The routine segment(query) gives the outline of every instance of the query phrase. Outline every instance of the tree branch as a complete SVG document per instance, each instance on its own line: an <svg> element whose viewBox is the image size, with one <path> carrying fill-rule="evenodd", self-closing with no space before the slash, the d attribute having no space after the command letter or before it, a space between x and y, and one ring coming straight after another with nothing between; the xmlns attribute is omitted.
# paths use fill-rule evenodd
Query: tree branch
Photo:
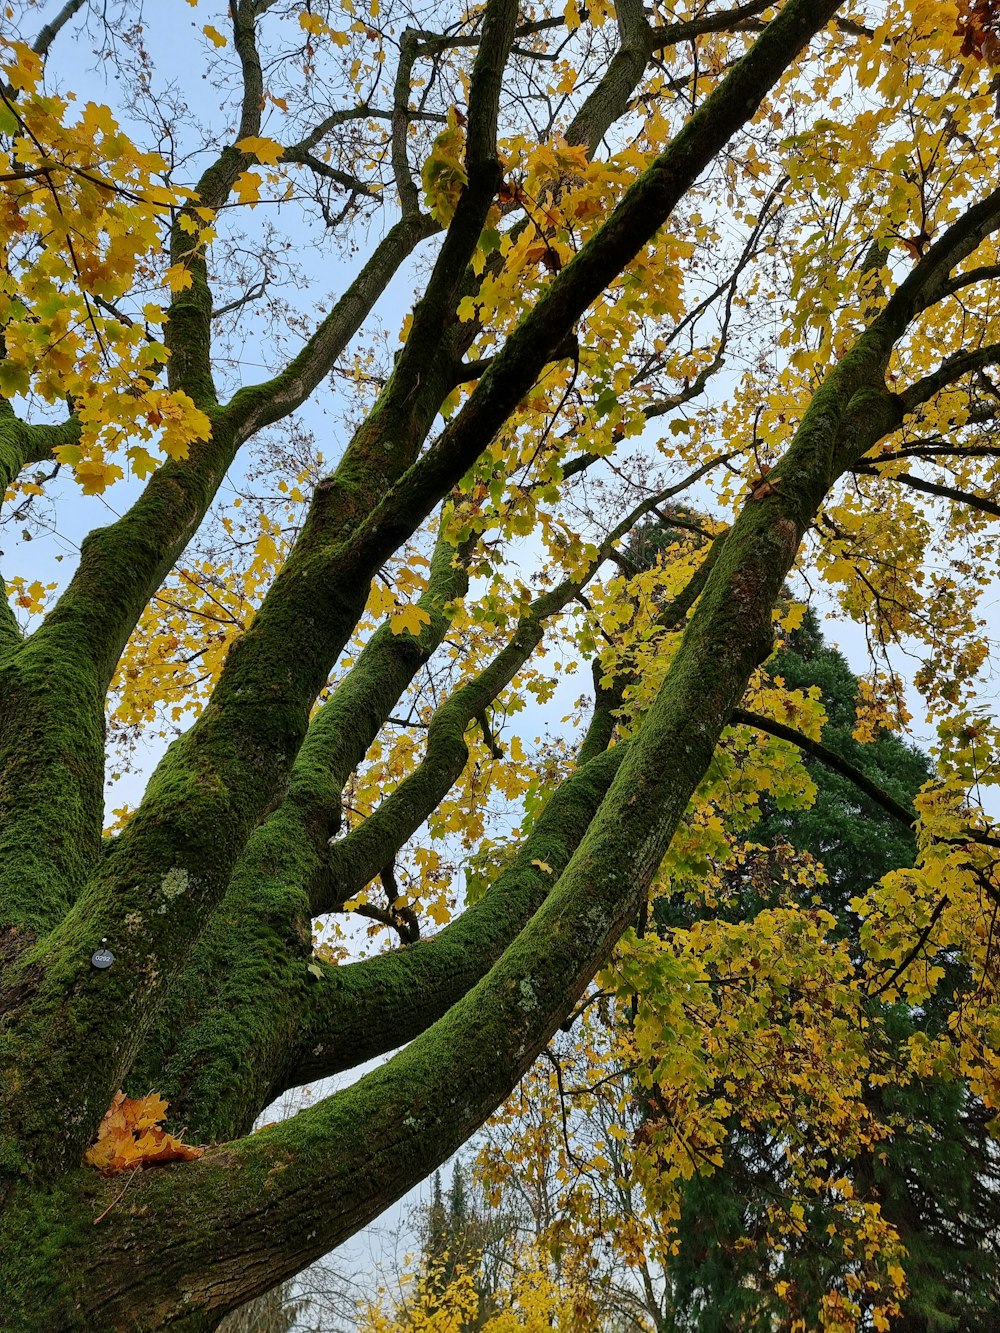
<svg viewBox="0 0 1000 1333"><path fill-rule="evenodd" d="M964 375L1000 361L1000 342L957 353L945 359L937 369L909 386L900 396L904 410L908 413L915 411L919 406L928 401L937 393L959 379Z"/></svg>
<svg viewBox="0 0 1000 1333"><path fill-rule="evenodd" d="M916 942L886 980L876 989L871 994L873 999L880 996L899 980L923 949L937 921L945 907L949 905L950 899L945 895L937 903L926 925L920 932Z"/></svg>
<svg viewBox="0 0 1000 1333"><path fill-rule="evenodd" d="M512 860L480 899L431 939L415 948L333 967L323 963L323 980L308 990L299 1033L272 1094L349 1069L386 1053L423 1032L483 977L543 902L581 840L627 750L627 741L607 752L595 752L556 788L538 822Z"/></svg>
<svg viewBox="0 0 1000 1333"><path fill-rule="evenodd" d="M915 812L899 802L865 775L860 769L821 743L784 724L737 706L729 716L732 724L746 725L790 743L848 780L884 811L911 831L916 826Z"/></svg>
<svg viewBox="0 0 1000 1333"><path fill-rule="evenodd" d="M418 55L418 33L408 27L404 32L400 43L399 56L393 92L393 104L391 128L391 164L403 215L419 213L419 193L409 167L407 146L410 121L409 104L413 65Z"/></svg>
<svg viewBox="0 0 1000 1333"><path fill-rule="evenodd" d="M756 17L769 7L768 0L749 0L749 2L731 9L710 15L703 15L691 20L667 25L652 29L650 36L653 49L657 50L695 40L697 37L727 31Z"/></svg>
<svg viewBox="0 0 1000 1333"><path fill-rule="evenodd" d="M247 1129L246 1108L265 1105L276 1064L280 1066L308 976L304 970L312 951L309 887L325 867L329 841L339 828L341 791L350 773L362 759L400 696L443 638L452 620L448 604L466 594L468 547L457 554L440 536L432 559L427 588L417 604L429 617L417 635L393 633L387 621L372 635L350 672L315 715L293 768L285 799L254 831L233 872L225 897L172 991L170 1013L158 1018L129 1077L139 1086L155 1080L182 1118L205 1137L224 1138Z"/></svg>
<svg viewBox="0 0 1000 1333"><path fill-rule="evenodd" d="M1000 504L986 497L976 495L942 483L931 482L907 473L900 473L884 478L876 464L857 464L853 470L857 474L876 477L896 483L900 483L922 493L948 499L995 517L1000 517Z"/></svg>
<svg viewBox="0 0 1000 1333"><path fill-rule="evenodd" d="M653 49L653 36L645 12L644 0L619 0L616 11L620 39L619 46L603 77L567 127L565 134L568 144L585 146L589 155L593 154L609 129L625 112L633 93L644 73Z"/></svg>
<svg viewBox="0 0 1000 1333"><path fill-rule="evenodd" d="M265 381L238 391L222 413L238 439L248 439L263 427L282 419L300 407L331 370L402 264L418 243L439 231L438 224L428 217L420 214L399 221L391 228L356 278L299 352L279 374Z"/></svg>
<svg viewBox="0 0 1000 1333"><path fill-rule="evenodd" d="M335 909L364 888L383 865L396 854L444 798L463 771L469 754L465 733L470 723L482 714L511 682L543 640L547 621L569 604L595 575L616 544L643 517L656 509L663 497L657 493L638 504L601 543L585 570L578 577L568 578L535 599L521 616L507 644L481 672L453 692L431 717L424 756L417 768L386 797L366 820L331 847L326 866L310 892L314 916ZM688 587L702 586L696 575Z"/></svg>
<svg viewBox="0 0 1000 1333"><path fill-rule="evenodd" d="M625 195L602 228L556 277L518 326L435 445L412 468L370 518L358 540L377 533L388 544L402 539L402 516L431 507L472 463L486 442L496 435L513 405L527 393L545 361L546 350L567 334L590 304L654 235L705 165L756 110L779 73L837 8L830 0L823 0L806 21L798 4L787 5L754 46L698 108L681 131Z"/></svg>
<svg viewBox="0 0 1000 1333"><path fill-rule="evenodd" d="M344 533L344 518L330 507L334 484L319 486L296 553L292 553L251 628L230 653L208 709L161 763L144 800L74 908L44 942L40 977L26 1002L35 1011L31 1023L35 1054L11 1052L12 1059L23 1057L20 1084L9 1097L12 1121L30 1144L36 1132L50 1147L47 1123L57 1113L69 1128L57 1153L37 1154L52 1173L62 1168L98 1124L164 992L219 899L256 819L282 785L304 733L309 704L321 687L332 658L356 622L371 573L410 533L497 433L512 408L529 388L550 349L664 222L689 185L755 111L789 64L838 8L836 0L791 0L616 207L605 225L560 274L520 325L438 442L390 493ZM467 154L469 180L430 282L452 291L456 280L442 270L441 261L459 258L463 273L497 183L493 116L483 114L482 104L497 97L503 60L513 31L513 0L489 0L483 39L474 69ZM533 1006L529 1036L503 1003L506 1043L515 1036L528 1061L616 934L619 907L610 907L607 884L597 880L583 896L596 895L593 937L582 955L572 950L557 964L544 944L538 963L552 980L537 979L545 1000ZM728 697L731 683L771 648L770 606L780 587L762 572L750 601L756 610L748 626L732 634L724 692L726 717L736 700ZM827 408L829 398L871 383L871 340L846 355L818 395L796 438L823 440L831 422L844 416ZM636 846L636 883L643 889L671 813L638 831L622 818L608 862L617 868ZM119 936L135 921L145 962L93 976L79 940ZM789 452L788 494L807 523L812 517L829 481L807 467L803 480L793 477L802 449ZM707 724L701 722L685 764L698 766L699 777L714 747L716 697L708 690ZM467 1114L476 1122L510 1087L511 1068L486 1083ZM779 530L775 565L783 579L803 529ZM707 588L726 586L742 548L719 562ZM400 364L411 350L419 320L429 318L440 292L417 308ZM43 1050L47 1115L43 1122L32 1100ZM768 501L744 507L745 529L774 516ZM445 1144L430 1145L408 1161L420 1175ZM72 1034L86 1031L93 1037L82 1063ZM338 1225L330 1218L315 1233L323 1249ZM436 347L441 321L429 322L423 343ZM699 665L699 716L705 716L704 667ZM439 1096L436 1073L418 1097ZM169 889L171 910L158 913L157 904ZM468 1126L461 1116L451 1122L464 1138ZM402 1170L397 1185L408 1188L410 1166ZM869 416L857 423L866 436L874 424ZM617 844L620 831L629 830L625 853ZM747 594L730 587L726 595L745 602ZM656 749L661 774L672 767ZM356 494L348 515L368 498ZM567 901L578 901L575 879Z"/></svg>
<svg viewBox="0 0 1000 1333"><path fill-rule="evenodd" d="M61 10L55 15L51 21L44 25L31 45L31 49L44 60L47 56L53 42L59 33L87 2L87 0L67 0Z"/></svg>
<svg viewBox="0 0 1000 1333"><path fill-rule="evenodd" d="M138 1087L154 1078L182 1119L213 1139L242 1131L247 1107L261 1108L271 1093L271 1071L280 1060L308 978L304 969L311 950L310 917L353 894L388 862L448 789L465 764L464 730L482 700L487 704L518 664L519 652L508 649L476 679L457 691L432 718L424 760L373 816L334 848L327 846L339 823L339 798L344 781L368 749L415 670L443 638L448 621L443 609L465 589L465 569L452 563L452 551L439 539L421 606L431 618L418 637L393 634L386 623L374 634L350 673L316 715L295 764L286 799L253 834L236 867L221 906L172 993L169 1018L158 1021L131 1076ZM603 541L592 570L627 530L663 498L657 494L640 503ZM579 755L580 764L610 742L613 726L598 724L599 709ZM703 586L704 568L691 580L695 589Z"/></svg>

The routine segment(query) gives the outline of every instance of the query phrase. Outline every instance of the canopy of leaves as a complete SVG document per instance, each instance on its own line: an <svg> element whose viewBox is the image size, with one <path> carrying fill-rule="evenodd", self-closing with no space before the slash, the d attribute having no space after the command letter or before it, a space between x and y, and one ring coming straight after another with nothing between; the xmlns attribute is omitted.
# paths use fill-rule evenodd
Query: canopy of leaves
<svg viewBox="0 0 1000 1333"><path fill-rule="evenodd" d="M737 1159L774 1162L782 1190L757 1212L755 1295L781 1327L885 1330L907 1301L949 1314L926 1270L946 1271L942 1224L922 1249L894 1190L934 1144L980 1153L968 1207L988 1174L1000 1076L994 918L1000 895L990 803L1000 739L989 705L989 591L998 555L998 13L993 0L612 0L416 5L406 0L194 0L184 7L65 0L39 28L33 0L10 0L0 33L0 526L0 1263L14 1328L206 1326L304 1268L433 1171L500 1107L524 1139L522 1188L541 1200L550 1168L574 1197L562 1233L527 1251L498 1323L598 1318L576 1236L609 1235L626 1265L669 1267L690 1182ZM869 656L856 685L818 644L804 667L789 652L810 599L862 630ZM276 1095L374 1062L377 1067L286 1120L250 1131ZM113 1170L187 1144L212 1146L120 1185ZM560 1111L568 1093L606 1121L576 1145ZM929 769L897 735L917 709L935 734ZM899 827L873 854L863 835L877 806ZM796 1265L822 1222L828 1265ZM477 1299L470 1267L434 1279ZM514 1167L486 1153L485 1177L502 1190ZM586 1182L613 1182L610 1206Z"/></svg>

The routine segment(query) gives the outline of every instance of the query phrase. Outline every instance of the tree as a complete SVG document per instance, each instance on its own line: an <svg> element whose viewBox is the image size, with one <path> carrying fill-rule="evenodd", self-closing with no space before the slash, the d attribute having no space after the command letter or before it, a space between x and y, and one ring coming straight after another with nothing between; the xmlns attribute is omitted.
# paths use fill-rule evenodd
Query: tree
<svg viewBox="0 0 1000 1333"><path fill-rule="evenodd" d="M291 1284L285 1284L280 1287L274 1288L263 1296L226 1316L221 1325L222 1333L292 1333L296 1325L296 1318L302 1306L296 1302L289 1288Z"/></svg>
<svg viewBox="0 0 1000 1333"><path fill-rule="evenodd" d="M820 573L884 657L898 640L924 655L918 679L940 728L936 785L919 797L918 864L885 877L860 903L859 962L807 896L743 930L703 927L669 965L652 940L627 935L612 963L621 995L636 994L634 1038L655 1087L674 1078L678 1124L700 1112L697 1050L707 1005L753 968L738 1010L722 1003L714 1059L734 1061L733 1095L783 1107L804 1148L869 1132L851 1075L864 990L896 988L914 1005L939 992L946 954L970 971L975 1004L955 1001L948 1029L895 1052L899 1082L950 1065L991 1105L997 1093L992 938L995 840L973 790L991 777L996 730L973 707L986 641L976 616L996 498L994 299L997 15L992 1L855 5L819 0L693 6L484 4L425 16L400 5L239 0L193 35L223 109L187 109L135 7L67 1L31 41L32 5L14 5L4 37L0 465L12 522L33 541L74 482L86 497L135 482L110 524L102 500L68 579L13 568L0 621L0 1246L11 1328L207 1328L345 1239L448 1157L506 1097L642 911L655 877L696 883L722 836L721 806L750 819L762 789L791 800L809 784L789 740L814 742L821 708L762 676L786 579ZM600 644L595 706L579 744L556 740L529 754L509 719L526 698L551 699L559 654L593 657ZM633 572L618 546L642 517L699 483L712 486L715 519L654 570ZM824 1298L826 1325L868 1317L884 1328L905 1280L891 1227L840 1200L873 1251L862 1299ZM176 733L136 805L104 830L106 740L117 764L147 729ZM99 45L122 105L70 101L57 68L72 31ZM281 1124L250 1130L277 1093L395 1051L392 1060ZM395 931L401 947L348 963L328 917L348 908ZM332 466L318 460L304 415L339 378L345 443ZM397 353L384 352L372 317L395 277L420 283ZM367 256L333 301L312 261L290 261L295 245ZM885 666L869 683L859 735L891 723L899 689ZM484 867L481 899L450 922L464 856ZM715 1103L696 1149L711 1154L727 1113ZM489 804L502 799L525 816L506 840ZM263 372L239 360L257 315ZM532 534L540 567L525 579L517 542ZM668 434L645 454L641 436L664 417Z"/></svg>
<svg viewBox="0 0 1000 1333"><path fill-rule="evenodd" d="M463 1331L473 1333L488 1326L491 1319L500 1312L502 1291L508 1299L526 1247L522 1244L520 1218L511 1210L489 1208L473 1177L470 1181L460 1160L456 1160L447 1192L442 1191L440 1173L435 1173L431 1202L422 1209L419 1224L421 1248L417 1275L422 1307L428 1315L440 1311L444 1319L454 1312L456 1290L460 1293Z"/></svg>
<svg viewBox="0 0 1000 1333"><path fill-rule="evenodd" d="M893 1136L880 1151L838 1164L857 1194L873 1193L906 1246L909 1291L899 1326L916 1333L946 1329L976 1331L998 1305L994 1251L1000 1235L995 1155L986 1126L990 1114L961 1081L924 1079L902 1086L871 1087L865 1095L884 1115L912 1127L906 1136ZM685 1193L677 1228L679 1250L669 1266L680 1325L708 1332L729 1327L771 1329L776 1312L767 1273L774 1259L765 1245L751 1243L767 1234L766 1212L782 1177L781 1155L769 1144L742 1138L736 1125L728 1138L723 1171L693 1178ZM846 774L810 758L807 765L818 790L809 809L766 809L752 838L768 847L787 843L820 859L827 874L821 897L846 933L857 929L850 904L884 874L912 863L916 850L910 829L862 793ZM854 740L858 683L841 655L824 644L816 616L810 612L771 666L792 688L820 688L827 717L823 745L905 805L933 775L926 757L888 732L866 746ZM795 1250L783 1255L781 1277L818 1303L830 1283L829 1267L841 1258L826 1247L828 1215L817 1209ZM947 1022L949 1002L935 996L923 1010L896 1004L890 1021L895 1044ZM760 897L753 887L738 908L745 916L763 908L779 886ZM950 984L964 987L968 979L958 976Z"/></svg>

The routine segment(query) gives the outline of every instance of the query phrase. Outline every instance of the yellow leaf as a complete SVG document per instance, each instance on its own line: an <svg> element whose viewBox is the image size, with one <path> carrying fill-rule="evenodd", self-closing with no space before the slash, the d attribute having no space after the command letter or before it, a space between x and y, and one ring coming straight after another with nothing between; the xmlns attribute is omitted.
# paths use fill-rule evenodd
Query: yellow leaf
<svg viewBox="0 0 1000 1333"><path fill-rule="evenodd" d="M237 142L235 146L242 151L254 155L260 163L271 165L275 163L283 156L284 147L272 139L253 136L247 136Z"/></svg>
<svg viewBox="0 0 1000 1333"><path fill-rule="evenodd" d="M217 48L224 48L227 44L227 38L211 25L206 25L202 28L204 33L215 46Z"/></svg>
<svg viewBox="0 0 1000 1333"><path fill-rule="evenodd" d="M133 474L141 480L155 471L158 465L156 460L144 447L136 445L129 448L128 455Z"/></svg>
<svg viewBox="0 0 1000 1333"><path fill-rule="evenodd" d="M234 184L234 191L241 203L248 203L252 205L259 199L261 183L261 178L254 173L247 171L240 174Z"/></svg>
<svg viewBox="0 0 1000 1333"><path fill-rule="evenodd" d="M183 1160L192 1160L202 1155L205 1149L184 1142L160 1128L167 1111L167 1103L155 1092L141 1098L128 1098L119 1090L99 1127L94 1144L85 1153L84 1162L107 1175L133 1168Z"/></svg>
<svg viewBox="0 0 1000 1333"><path fill-rule="evenodd" d="M442 899L437 899L426 906L428 914L437 925L443 925L447 923L450 918L450 911L447 902Z"/></svg>
<svg viewBox="0 0 1000 1333"><path fill-rule="evenodd" d="M27 44L17 41L13 41L8 44L15 57L14 62L6 62L0 67L4 70L11 86L19 91L26 91L34 88L40 80L42 71L42 60Z"/></svg>
<svg viewBox="0 0 1000 1333"><path fill-rule="evenodd" d="M84 494L88 495L101 494L116 481L123 478L125 472L116 464L111 464L99 459L81 459L74 468L75 477L80 483Z"/></svg>
<svg viewBox="0 0 1000 1333"><path fill-rule="evenodd" d="M406 633L417 635L423 625L429 623L430 617L428 613L414 604L409 604L392 614L390 618L390 626L394 634Z"/></svg>
<svg viewBox="0 0 1000 1333"><path fill-rule="evenodd" d="M176 293L190 288L193 280L190 271L182 264L173 264L166 272L166 282L171 291Z"/></svg>

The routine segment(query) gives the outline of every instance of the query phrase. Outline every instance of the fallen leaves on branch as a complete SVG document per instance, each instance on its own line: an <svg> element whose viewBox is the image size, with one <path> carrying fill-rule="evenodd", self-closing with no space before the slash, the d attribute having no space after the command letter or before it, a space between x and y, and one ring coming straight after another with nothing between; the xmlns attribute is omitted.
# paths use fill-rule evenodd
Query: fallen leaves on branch
<svg viewBox="0 0 1000 1333"><path fill-rule="evenodd" d="M161 1127L168 1105L156 1092L141 1098L130 1098L118 1090L99 1127L95 1141L84 1155L85 1163L108 1175L135 1168L197 1158L203 1154L203 1148L187 1144Z"/></svg>

